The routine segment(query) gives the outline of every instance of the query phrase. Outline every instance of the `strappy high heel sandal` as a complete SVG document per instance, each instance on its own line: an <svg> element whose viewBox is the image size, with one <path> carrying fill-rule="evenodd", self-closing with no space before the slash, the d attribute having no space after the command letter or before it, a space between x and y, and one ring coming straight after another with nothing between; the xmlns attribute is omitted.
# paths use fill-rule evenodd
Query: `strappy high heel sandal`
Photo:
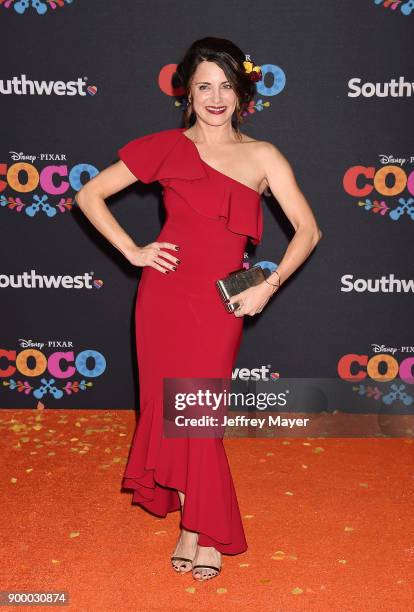
<svg viewBox="0 0 414 612"><path fill-rule="evenodd" d="M221 570L221 566L219 567L211 565L201 564L197 564L192 566L192 575L195 580L202 581L206 580L211 579L218 576L220 574ZM209 570L214 570L215 573L211 575L204 575L204 578L202 572L198 572L199 576L198 578L195 574L197 573L197 569L200 570L204 569ZM221 560L221 556L220 554L220 558Z"/></svg>
<svg viewBox="0 0 414 612"><path fill-rule="evenodd" d="M178 573L182 574L187 573L192 570L192 563L194 560L194 558L192 559L176 556L172 556L171 559L173 569ZM174 561L179 561L189 563L191 564L189 569L187 569L183 570L178 568L178 566L174 565ZM181 563L181 567L185 566L183 565L185 564Z"/></svg>

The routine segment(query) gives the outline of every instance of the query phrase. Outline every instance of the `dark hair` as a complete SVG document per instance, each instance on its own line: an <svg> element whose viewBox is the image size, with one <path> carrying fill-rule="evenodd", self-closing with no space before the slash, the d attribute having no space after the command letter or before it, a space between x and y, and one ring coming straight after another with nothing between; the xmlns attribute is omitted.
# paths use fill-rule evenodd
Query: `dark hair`
<svg viewBox="0 0 414 612"><path fill-rule="evenodd" d="M245 72L243 63L246 58L242 50L230 40L213 37L206 37L193 42L176 68L176 74L188 97L190 90L191 80L199 64L203 61L210 61L215 63L222 69L233 88L238 99L237 105L232 117L232 127L238 134L240 126L244 120L243 114L256 92L255 84ZM192 124L192 120L195 115L189 103L184 113L184 123L187 128Z"/></svg>

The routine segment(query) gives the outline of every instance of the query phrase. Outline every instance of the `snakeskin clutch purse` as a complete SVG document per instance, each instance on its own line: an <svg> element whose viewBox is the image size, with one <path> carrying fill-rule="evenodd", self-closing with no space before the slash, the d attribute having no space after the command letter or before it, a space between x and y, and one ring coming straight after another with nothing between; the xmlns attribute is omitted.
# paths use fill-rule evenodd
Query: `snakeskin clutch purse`
<svg viewBox="0 0 414 612"><path fill-rule="evenodd" d="M221 298L228 312L232 313L238 307L238 303L229 304L229 298L248 288L259 284L265 280L266 276L262 267L258 265L255 265L248 269L243 269L232 272L223 279L218 279L215 283Z"/></svg>

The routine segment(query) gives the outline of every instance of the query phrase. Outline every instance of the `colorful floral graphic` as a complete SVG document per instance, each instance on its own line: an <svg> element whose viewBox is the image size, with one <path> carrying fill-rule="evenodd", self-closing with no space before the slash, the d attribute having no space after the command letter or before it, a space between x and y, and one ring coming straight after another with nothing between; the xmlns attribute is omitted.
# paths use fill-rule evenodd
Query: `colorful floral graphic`
<svg viewBox="0 0 414 612"><path fill-rule="evenodd" d="M400 204L395 208L391 209L382 199L382 201L366 199L364 201L358 200L357 205L366 211L376 213L383 217L388 215L388 218L394 221L398 221L400 217L406 215L414 222L414 198L399 198L398 203Z"/></svg>
<svg viewBox="0 0 414 612"><path fill-rule="evenodd" d="M374 0L375 5L380 5L384 8L388 8L392 11L397 12L401 12L403 15L408 16L411 14L414 9L414 0L410 0L406 1L402 0Z"/></svg>
<svg viewBox="0 0 414 612"><path fill-rule="evenodd" d="M22 15L28 10L32 9L39 15L43 15L51 11L73 3L74 0L0 0L0 5L7 9L12 8L17 14Z"/></svg>
<svg viewBox="0 0 414 612"><path fill-rule="evenodd" d="M78 381L66 381L65 385L62 388L56 387L54 378L49 379L43 378L40 379L41 384L37 387L32 386L28 380L17 380L10 378L9 380L5 380L2 384L6 387L8 386L10 390L15 390L26 395L32 394L36 399L40 399L47 394L51 395L56 399L60 399L65 395L70 395L77 392L87 390L93 387L93 383L84 380Z"/></svg>
<svg viewBox="0 0 414 612"><path fill-rule="evenodd" d="M413 403L414 399L412 395L406 392L407 386L403 384L392 383L386 395L376 386L374 387L370 385L360 384L352 388L358 395L380 401L388 406L399 400L406 406L409 406Z"/></svg>

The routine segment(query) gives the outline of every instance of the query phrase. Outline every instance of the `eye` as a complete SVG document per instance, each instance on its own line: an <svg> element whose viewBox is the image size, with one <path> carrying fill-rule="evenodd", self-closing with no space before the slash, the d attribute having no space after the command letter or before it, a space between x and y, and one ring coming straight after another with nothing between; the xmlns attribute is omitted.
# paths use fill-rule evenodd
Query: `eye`
<svg viewBox="0 0 414 612"><path fill-rule="evenodd" d="M209 87L206 85L202 85L198 88L201 90L203 90L203 88Z"/></svg>
<svg viewBox="0 0 414 612"><path fill-rule="evenodd" d="M230 89L232 88L231 84L225 84L224 87Z"/></svg>

